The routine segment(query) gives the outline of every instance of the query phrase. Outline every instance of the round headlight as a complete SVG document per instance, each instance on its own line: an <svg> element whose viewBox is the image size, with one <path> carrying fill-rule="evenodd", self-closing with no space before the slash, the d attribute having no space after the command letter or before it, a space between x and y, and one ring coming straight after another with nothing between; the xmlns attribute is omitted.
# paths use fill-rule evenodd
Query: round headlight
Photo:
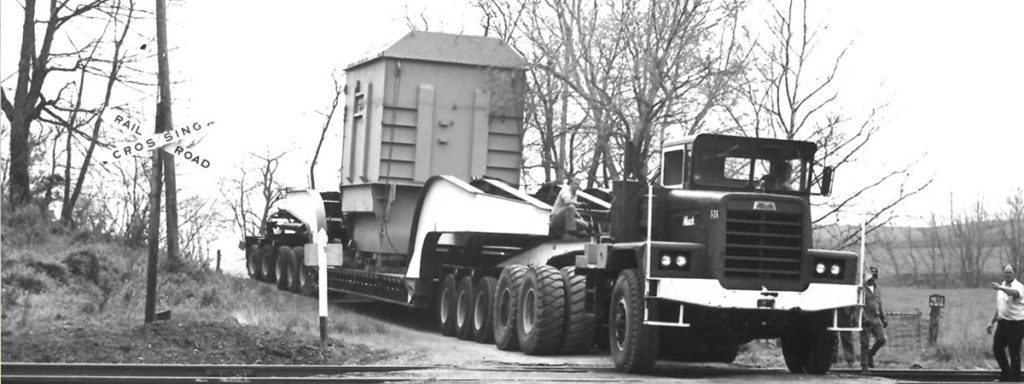
<svg viewBox="0 0 1024 384"><path fill-rule="evenodd" d="M684 267L687 263L687 258L684 256L680 255L675 258L675 262L678 267Z"/></svg>
<svg viewBox="0 0 1024 384"><path fill-rule="evenodd" d="M815 272L820 275L825 273L826 271L826 267L824 263L817 263L815 267Z"/></svg>
<svg viewBox="0 0 1024 384"><path fill-rule="evenodd" d="M830 268L830 274L834 276L838 276L840 274L841 270L841 268L839 264L832 264Z"/></svg>
<svg viewBox="0 0 1024 384"><path fill-rule="evenodd" d="M672 260L672 258L671 257L667 255L663 255L661 258L661 265L667 267L671 264Z"/></svg>

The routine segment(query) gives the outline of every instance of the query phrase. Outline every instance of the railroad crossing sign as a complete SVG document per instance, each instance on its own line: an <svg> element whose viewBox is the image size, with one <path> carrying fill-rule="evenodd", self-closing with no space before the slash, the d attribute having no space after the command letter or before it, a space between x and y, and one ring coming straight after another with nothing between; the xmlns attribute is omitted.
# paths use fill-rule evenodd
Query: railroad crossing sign
<svg viewBox="0 0 1024 384"><path fill-rule="evenodd" d="M109 158L117 160L131 156L148 156L150 151L157 149L161 149L170 154L182 157L187 161L195 164L203 168L210 168L210 160L194 150L193 146L203 139L214 122L202 123L196 122L189 125L146 136L142 134L140 124L124 113L111 111L104 116L104 121L124 132L129 133L135 137L135 141L114 146L108 153Z"/></svg>

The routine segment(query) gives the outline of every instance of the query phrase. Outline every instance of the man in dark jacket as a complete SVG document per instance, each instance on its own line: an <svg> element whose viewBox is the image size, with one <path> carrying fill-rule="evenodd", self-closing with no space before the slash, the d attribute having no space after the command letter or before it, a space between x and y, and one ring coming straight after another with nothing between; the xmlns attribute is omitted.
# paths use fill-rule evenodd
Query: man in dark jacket
<svg viewBox="0 0 1024 384"><path fill-rule="evenodd" d="M874 357L878 350L886 344L886 336L884 330L887 325L887 323L882 305L882 296L879 288L877 284L878 270L875 266L870 268L871 276L864 283L863 289L865 298L863 314L863 321L861 335L861 364L862 370L875 367L874 362ZM875 338L875 343L869 348L870 340L871 336Z"/></svg>

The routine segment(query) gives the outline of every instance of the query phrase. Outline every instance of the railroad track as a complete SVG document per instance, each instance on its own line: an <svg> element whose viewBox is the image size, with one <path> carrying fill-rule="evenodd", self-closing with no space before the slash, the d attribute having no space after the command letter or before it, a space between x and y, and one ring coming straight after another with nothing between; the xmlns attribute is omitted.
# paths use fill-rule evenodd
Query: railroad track
<svg viewBox="0 0 1024 384"><path fill-rule="evenodd" d="M738 368L732 367L687 367L683 369L663 369L650 376L623 376L607 366L542 365L500 365L465 368L450 366L398 366L256 365L174 365L152 364L60 364L38 363L1 363L0 368L0 381L7 383L139 383L144 384L187 383L373 383L438 381L443 382L490 382L499 381L532 382L637 382L663 379L672 380L683 378L731 378L780 376L781 381L788 373L781 369ZM887 378L900 382L921 382L925 383L948 382L989 382L999 377L996 371L914 370L873 370L867 373L851 369L835 369L832 374L846 378L859 375Z"/></svg>

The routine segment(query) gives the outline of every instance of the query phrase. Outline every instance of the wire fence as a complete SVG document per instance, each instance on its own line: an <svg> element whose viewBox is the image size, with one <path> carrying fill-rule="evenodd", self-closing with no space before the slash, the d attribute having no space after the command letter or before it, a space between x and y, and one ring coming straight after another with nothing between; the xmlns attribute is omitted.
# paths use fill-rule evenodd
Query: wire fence
<svg viewBox="0 0 1024 384"><path fill-rule="evenodd" d="M919 354L925 346L927 334L927 324L922 321L922 313L918 311L905 313L893 312L886 312L886 319L889 325L885 329L887 343L878 353L875 358L875 362L880 362L898 360L898 356L905 356L909 354ZM856 357L855 361L859 364L860 348L860 332L853 332L852 340ZM844 360L844 352L841 346L837 354L837 360ZM869 342L873 345L876 341L872 338Z"/></svg>

